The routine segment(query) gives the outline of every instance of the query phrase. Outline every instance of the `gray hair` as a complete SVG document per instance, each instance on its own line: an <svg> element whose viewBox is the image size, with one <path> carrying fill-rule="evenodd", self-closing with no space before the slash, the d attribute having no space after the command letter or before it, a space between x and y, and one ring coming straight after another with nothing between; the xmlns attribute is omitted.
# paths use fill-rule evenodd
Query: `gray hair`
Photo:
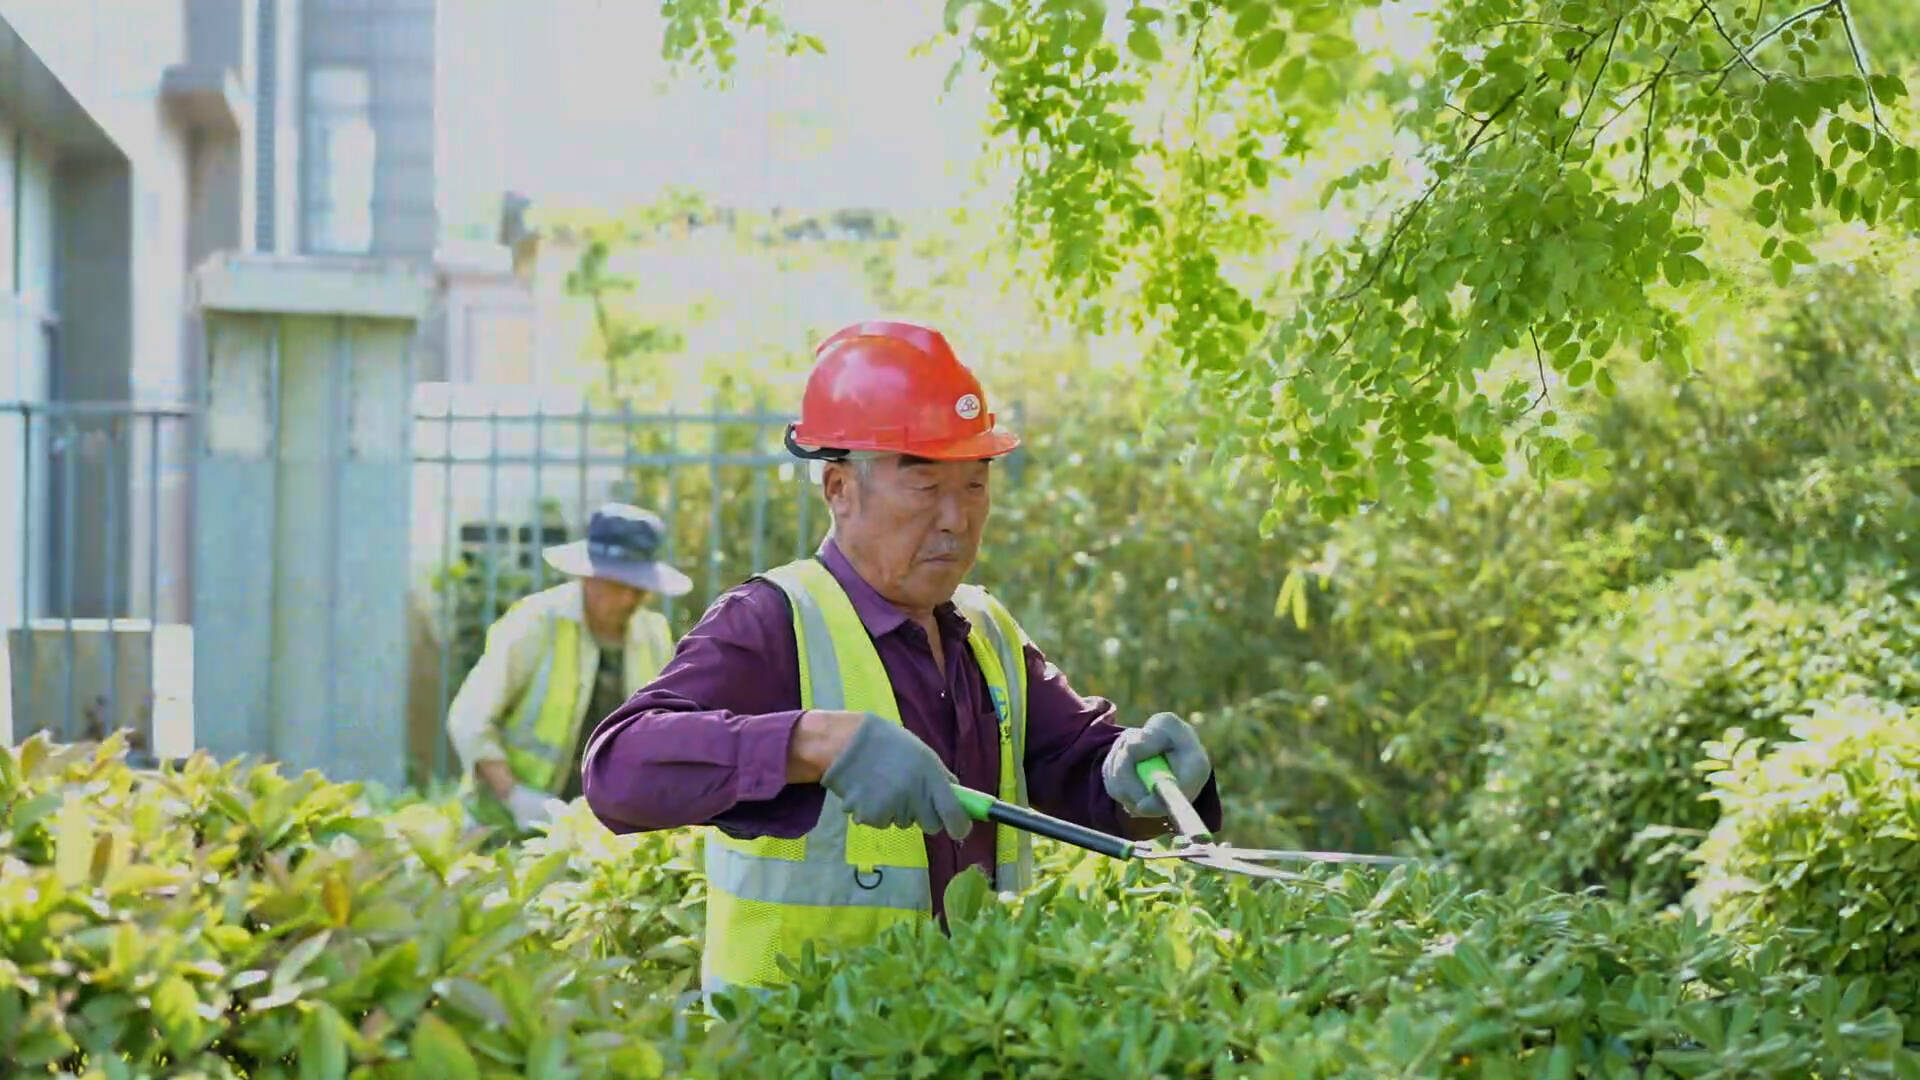
<svg viewBox="0 0 1920 1080"><path fill-rule="evenodd" d="M860 484L864 486L872 481L874 464L880 454L872 452L854 452L837 461L817 460L810 462L810 481L816 484L822 482L826 466L832 464L843 464L852 468Z"/></svg>

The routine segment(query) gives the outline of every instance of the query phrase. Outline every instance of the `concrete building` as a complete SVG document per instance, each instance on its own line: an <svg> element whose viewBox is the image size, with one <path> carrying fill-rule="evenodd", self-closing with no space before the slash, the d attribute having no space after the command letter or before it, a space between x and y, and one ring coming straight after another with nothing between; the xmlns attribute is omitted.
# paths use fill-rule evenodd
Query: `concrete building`
<svg viewBox="0 0 1920 1080"><path fill-rule="evenodd" d="M434 93L435 0L0 0L0 523L0 626L64 620L126 618L171 625L191 622L192 410L203 390L205 343L187 286L192 269L220 251L394 256L430 263L436 240Z"/></svg>

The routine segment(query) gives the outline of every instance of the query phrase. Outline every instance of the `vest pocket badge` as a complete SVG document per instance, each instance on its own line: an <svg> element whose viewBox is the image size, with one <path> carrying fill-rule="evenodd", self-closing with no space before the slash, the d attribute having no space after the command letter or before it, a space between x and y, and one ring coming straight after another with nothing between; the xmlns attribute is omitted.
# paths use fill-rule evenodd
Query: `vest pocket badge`
<svg viewBox="0 0 1920 1080"><path fill-rule="evenodd" d="M1010 724L1010 711L1007 695L1001 687L989 685L989 690L991 699L997 716L1003 729Z"/></svg>

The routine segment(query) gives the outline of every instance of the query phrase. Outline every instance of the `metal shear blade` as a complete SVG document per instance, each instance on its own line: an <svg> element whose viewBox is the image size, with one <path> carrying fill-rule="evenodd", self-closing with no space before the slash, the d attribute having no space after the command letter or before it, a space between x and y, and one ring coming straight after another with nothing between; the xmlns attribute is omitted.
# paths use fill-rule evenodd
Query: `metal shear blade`
<svg viewBox="0 0 1920 1080"><path fill-rule="evenodd" d="M1278 861L1344 863L1356 863L1387 866L1396 866L1414 861L1405 857L1342 852L1232 848L1229 855L1240 859Z"/></svg>
<svg viewBox="0 0 1920 1080"><path fill-rule="evenodd" d="M1171 849L1153 849L1143 843L1136 849L1136 857L1145 860L1172 860L1269 879L1311 882L1311 879L1297 873L1259 865L1242 860L1222 849L1219 845L1210 843L1190 843Z"/></svg>
<svg viewBox="0 0 1920 1080"><path fill-rule="evenodd" d="M1194 864L1265 879L1290 881L1318 884L1304 875L1244 861L1216 850L1195 855L1190 853L1184 861Z"/></svg>

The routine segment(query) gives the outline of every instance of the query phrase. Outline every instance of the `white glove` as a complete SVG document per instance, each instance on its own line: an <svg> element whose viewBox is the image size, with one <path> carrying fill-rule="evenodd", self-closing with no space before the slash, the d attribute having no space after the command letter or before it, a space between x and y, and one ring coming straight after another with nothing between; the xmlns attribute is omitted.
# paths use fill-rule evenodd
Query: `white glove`
<svg viewBox="0 0 1920 1080"><path fill-rule="evenodd" d="M516 785L507 797L506 804L520 830L530 830L536 824L551 821L551 816L548 804L551 798L547 794L522 785Z"/></svg>

